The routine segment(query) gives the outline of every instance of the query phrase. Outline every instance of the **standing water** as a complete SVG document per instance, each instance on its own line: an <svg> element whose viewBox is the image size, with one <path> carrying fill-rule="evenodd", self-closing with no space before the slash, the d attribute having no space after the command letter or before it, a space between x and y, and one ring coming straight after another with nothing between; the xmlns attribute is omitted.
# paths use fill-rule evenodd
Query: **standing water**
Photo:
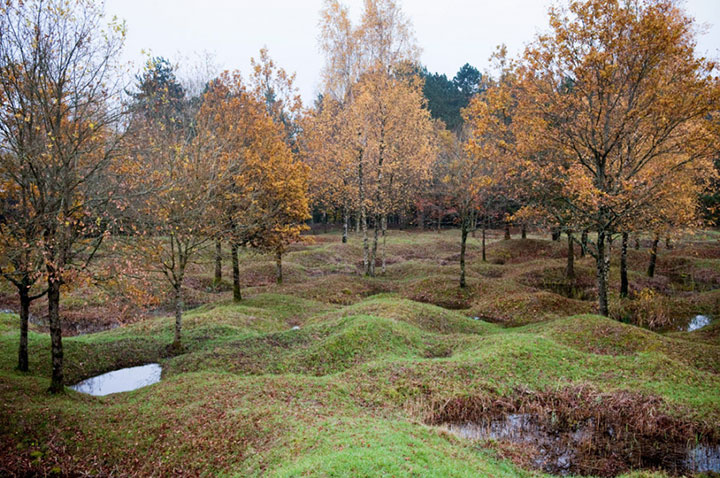
<svg viewBox="0 0 720 478"><path fill-rule="evenodd" d="M97 396L102 396L114 393L130 391L137 389L159 382L161 378L162 367L156 363L152 363L146 365L126 368L113 371L94 377L90 378L70 387L72 389L79 392Z"/></svg>
<svg viewBox="0 0 720 478"><path fill-rule="evenodd" d="M542 426L536 416L529 414L510 414L503 417L481 423L451 423L444 425L448 431L464 439L484 441L488 440L521 444L528 450L534 450L532 458L535 466L549 473L567 475L578 471L579 460L588 460L587 451L596 449L597 438L615 437L615 429L611 427L603 431L597 429L593 419L578 423L564 430L550 430ZM720 473L720 444L689 444L683 443L678 445L678 456L663 465L671 471L708 472ZM638 455L631 457L634 463L643 463L643 446L636 448Z"/></svg>
<svg viewBox="0 0 720 478"><path fill-rule="evenodd" d="M697 315L690 321L686 329L687 332L691 332L705 327L709 325L712 320L709 316L701 315Z"/></svg>

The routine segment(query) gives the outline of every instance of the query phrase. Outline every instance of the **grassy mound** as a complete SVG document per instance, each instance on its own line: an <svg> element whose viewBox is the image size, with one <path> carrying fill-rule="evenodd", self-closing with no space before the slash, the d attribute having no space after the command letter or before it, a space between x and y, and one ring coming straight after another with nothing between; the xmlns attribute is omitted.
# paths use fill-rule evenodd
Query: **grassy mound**
<svg viewBox="0 0 720 478"><path fill-rule="evenodd" d="M335 319L324 318L319 322L297 329L226 341L200 351L173 358L168 365L168 373L207 370L226 371L239 374L275 374L290 373L320 375L336 373L367 362L391 360L402 360L407 358L442 357L450 355L455 344L461 341L459 337L444 339L427 333L411 324L389 318L351 313Z"/></svg>
<svg viewBox="0 0 720 478"><path fill-rule="evenodd" d="M525 413L541 405L549 424L589 418L572 410L600 413L600 404L612 404L603 420L619 420L629 412L638 424L655 424L659 417L685 431L717 429L720 422L720 323L694 332L662 334L593 315L594 302L567 298L546 285L561 276L566 244L534 239L491 242L489 264L479 260L478 238L470 240L467 289L458 288L457 233L391 233L386 256L392 260L385 275L361 277L356 266L363 254L358 240L342 245L337 234L323 235L313 243L293 245L286 258L288 281L281 285L272 284L273 262L268 258L242 252L241 263L254 285L239 303L230 302L228 293L207 292L198 285L198 296L211 301L185 313L183 327L184 354L168 356L165 349L172 340L174 320L171 316L152 317L105 332L64 338L67 382L71 383L117 368L157 361L164 367L161 383L127 393L95 398L70 391L61 397L45 395L50 369L49 336L33 325L30 335L30 373L15 373L19 321L15 314L0 314L0 416L9 418L0 422L0 474L41 475L47 474L145 476L149 475L294 476L480 476L519 477L544 476L521 449L457 439L438 424L467 413ZM664 276L659 294L678 314L713 313L720 305L720 290L681 290L678 277ZM700 272L715 252L711 247L695 258L680 246L674 252L662 251L660 261L675 254ZM591 287L592 260L578 260L579 281ZM634 472L628 478L660 478L662 473ZM631 271L631 280L643 286L641 265ZM211 278L210 271L198 266L198 277ZM505 326L470 318L476 316L491 318ZM623 443L633 443L633 427ZM626 470L616 463L613 473Z"/></svg>
<svg viewBox="0 0 720 478"><path fill-rule="evenodd" d="M483 334L496 331L497 327L482 321L473 320L461 313L430 304L389 296L374 296L357 303L327 314L319 316L314 321L322 321L332 317L345 317L353 315L371 315L406 322L426 331L443 334L461 333L466 334Z"/></svg>
<svg viewBox="0 0 720 478"><path fill-rule="evenodd" d="M661 354L701 370L708 371L716 374L720 372L720 347L716 347L700 342L668 337L637 327L621 323L605 317L593 315L584 315L565 318L546 323L531 325L518 331L542 335L558 342L589 353L605 355L635 355L643 353L652 354Z"/></svg>

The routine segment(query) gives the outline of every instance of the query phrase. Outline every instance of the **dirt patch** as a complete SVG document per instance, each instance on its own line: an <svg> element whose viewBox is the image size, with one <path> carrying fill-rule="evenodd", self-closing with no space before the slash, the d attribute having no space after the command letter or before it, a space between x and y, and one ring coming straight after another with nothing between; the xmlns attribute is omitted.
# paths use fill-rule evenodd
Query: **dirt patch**
<svg viewBox="0 0 720 478"><path fill-rule="evenodd" d="M500 452L520 465L536 467L550 473L615 476L633 469L662 469L674 475L698 471L720 471L720 438L716 424L691 421L667 414L668 407L661 399L628 392L600 393L589 387L575 387L558 391L532 392L517 390L510 397L495 399L479 396L463 396L437 403L432 407L428 423L443 426L463 437L495 441Z"/></svg>

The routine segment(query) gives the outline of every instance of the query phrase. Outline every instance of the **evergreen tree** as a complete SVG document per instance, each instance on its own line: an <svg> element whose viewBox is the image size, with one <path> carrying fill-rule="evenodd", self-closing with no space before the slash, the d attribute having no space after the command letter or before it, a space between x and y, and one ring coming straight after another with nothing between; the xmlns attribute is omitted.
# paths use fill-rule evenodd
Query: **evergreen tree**
<svg viewBox="0 0 720 478"><path fill-rule="evenodd" d="M467 104L472 96L476 94L480 91L480 83L482 76L478 69L472 66L468 62L462 66L452 81L453 85L460 91Z"/></svg>
<svg viewBox="0 0 720 478"><path fill-rule="evenodd" d="M452 81L448 80L445 74L435 73L431 74L424 68L422 73L425 79L423 92L428 102L428 107L433 118L440 119L445 123L448 129L453 130L457 129L463 122L460 111L463 107L467 106L467 101L462 94L455 86Z"/></svg>

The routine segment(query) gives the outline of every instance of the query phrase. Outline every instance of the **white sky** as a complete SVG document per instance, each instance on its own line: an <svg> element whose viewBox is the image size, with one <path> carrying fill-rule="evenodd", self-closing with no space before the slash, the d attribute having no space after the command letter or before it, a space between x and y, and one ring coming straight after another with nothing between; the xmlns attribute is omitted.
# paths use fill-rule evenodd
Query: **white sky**
<svg viewBox="0 0 720 478"><path fill-rule="evenodd" d="M211 52L220 69L239 69L247 77L250 67L250 60L264 45L279 66L297 74L296 82L306 104L311 104L318 91L323 58L318 49L317 27L322 0L106 0L107 15L116 15L127 22L128 34L124 52L125 59L138 71L145 59L143 51L181 63L181 59L196 58L199 52ZM487 70L489 57L497 44L505 43L514 57L537 33L546 29L548 0L399 0L403 10L413 23L418 42L423 51L421 59L429 71L445 73L450 79L464 63L468 62L482 71ZM685 9L699 24L707 27L706 33L698 38L698 52L720 59L720 0L686 0ZM359 17L363 0L345 0L355 18Z"/></svg>

